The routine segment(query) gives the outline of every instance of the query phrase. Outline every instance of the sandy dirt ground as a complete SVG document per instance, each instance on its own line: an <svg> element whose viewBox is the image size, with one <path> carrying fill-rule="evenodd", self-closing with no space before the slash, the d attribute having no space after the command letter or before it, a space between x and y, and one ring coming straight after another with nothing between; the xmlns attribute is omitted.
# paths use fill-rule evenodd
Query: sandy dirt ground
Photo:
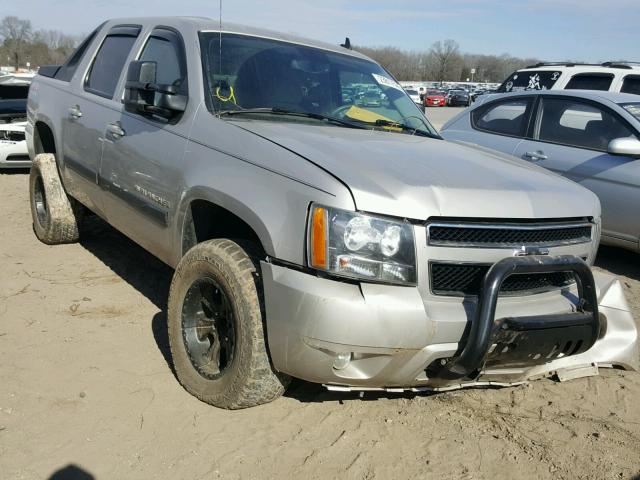
<svg viewBox="0 0 640 480"><path fill-rule="evenodd" d="M242 411L224 411L205 405L186 393L175 379L169 363L165 311L171 270L100 220L91 217L80 244L52 247L40 244L32 234L26 173L0 174L0 448L0 479L92 478L103 479L210 479L331 478L364 479L426 478L441 479L633 479L640 473L640 374L602 369L601 376L561 383L544 379L519 388L470 390L430 395L375 395L335 394L304 382L294 382L286 396L270 404ZM597 263L599 267L619 275L636 314L640 313L640 263L637 254L603 247Z"/></svg>

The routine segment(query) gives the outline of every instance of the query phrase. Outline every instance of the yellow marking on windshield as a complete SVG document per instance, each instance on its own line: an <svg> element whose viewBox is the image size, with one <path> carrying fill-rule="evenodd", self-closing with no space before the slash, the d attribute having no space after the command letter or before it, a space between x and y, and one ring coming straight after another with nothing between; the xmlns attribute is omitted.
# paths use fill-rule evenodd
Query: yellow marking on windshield
<svg viewBox="0 0 640 480"><path fill-rule="evenodd" d="M376 120L382 120L390 122L396 122L389 118L369 110L365 109L356 106L352 106L345 112L345 117L355 120L375 124ZM382 126L379 128L392 131L400 132L403 130L401 128L390 126Z"/></svg>

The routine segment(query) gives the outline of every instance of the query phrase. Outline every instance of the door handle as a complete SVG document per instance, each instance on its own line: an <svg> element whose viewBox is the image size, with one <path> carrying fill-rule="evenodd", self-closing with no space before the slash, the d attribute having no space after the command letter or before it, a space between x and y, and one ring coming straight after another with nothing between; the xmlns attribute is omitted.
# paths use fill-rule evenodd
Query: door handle
<svg viewBox="0 0 640 480"><path fill-rule="evenodd" d="M115 139L119 139L125 136L126 132L122 129L118 121L114 123L111 123L107 125L107 133L109 133L111 137Z"/></svg>
<svg viewBox="0 0 640 480"><path fill-rule="evenodd" d="M523 157L526 159L533 161L540 161L545 160L549 157L543 153L545 152L539 151L535 151L537 152L528 152L524 153Z"/></svg>
<svg viewBox="0 0 640 480"><path fill-rule="evenodd" d="M77 119L83 116L79 106L75 104L75 106L69 108L68 110L69 112L69 116L74 119Z"/></svg>

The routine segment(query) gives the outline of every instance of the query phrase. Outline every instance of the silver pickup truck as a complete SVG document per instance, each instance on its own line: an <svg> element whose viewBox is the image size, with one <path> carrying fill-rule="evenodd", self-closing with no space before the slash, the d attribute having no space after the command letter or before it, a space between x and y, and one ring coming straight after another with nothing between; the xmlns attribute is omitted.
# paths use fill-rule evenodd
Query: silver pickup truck
<svg viewBox="0 0 640 480"><path fill-rule="evenodd" d="M175 269L168 300L168 333L177 378L188 391L207 403L226 408L243 408L271 401L283 393L293 376L338 390L434 390L483 385L510 385L552 374L564 379L596 374L599 365L638 369L638 330L615 277L591 271L600 236L600 207L596 196L574 183L513 158L445 142L390 74L372 60L349 49L272 32L196 18L130 18L107 21L91 34L63 66L42 67L29 92L27 138L33 165L29 181L35 235L48 245L75 241L82 235L82 215L92 211Z"/></svg>

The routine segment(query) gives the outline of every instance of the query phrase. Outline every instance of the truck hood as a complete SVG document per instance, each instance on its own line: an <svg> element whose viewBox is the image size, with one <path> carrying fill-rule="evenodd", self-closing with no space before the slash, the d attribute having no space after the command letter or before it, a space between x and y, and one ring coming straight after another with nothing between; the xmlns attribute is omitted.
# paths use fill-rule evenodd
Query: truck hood
<svg viewBox="0 0 640 480"><path fill-rule="evenodd" d="M560 218L590 216L599 216L600 209L597 197L586 189L553 173L518 159L495 152L480 150L442 140L390 132L262 121L233 121L236 125L297 154L331 173L349 187L358 210L420 220L435 216L501 218Z"/></svg>

